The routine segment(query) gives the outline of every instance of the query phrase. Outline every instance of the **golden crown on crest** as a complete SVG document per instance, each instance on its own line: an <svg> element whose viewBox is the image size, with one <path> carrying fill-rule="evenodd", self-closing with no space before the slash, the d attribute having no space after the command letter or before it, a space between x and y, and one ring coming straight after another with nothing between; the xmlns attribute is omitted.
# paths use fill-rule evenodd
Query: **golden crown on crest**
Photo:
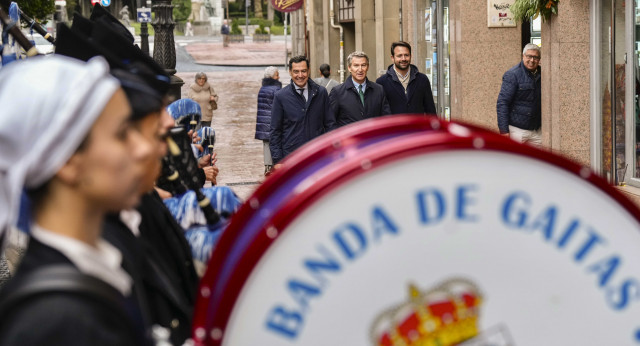
<svg viewBox="0 0 640 346"><path fill-rule="evenodd" d="M479 333L478 319L482 297L476 285L469 280L461 278L452 278L423 293L413 284L409 284L409 299L401 304L387 309L375 319L371 327L370 334L372 345L381 346L441 346L454 345L474 337Z"/></svg>

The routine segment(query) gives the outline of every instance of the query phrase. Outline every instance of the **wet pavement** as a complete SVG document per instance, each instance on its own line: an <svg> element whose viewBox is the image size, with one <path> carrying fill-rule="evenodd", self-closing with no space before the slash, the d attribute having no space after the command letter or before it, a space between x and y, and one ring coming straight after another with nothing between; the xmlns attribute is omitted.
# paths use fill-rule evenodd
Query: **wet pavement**
<svg viewBox="0 0 640 346"><path fill-rule="evenodd" d="M218 185L231 187L241 199L246 200L264 179L263 146L262 141L254 139L255 133L257 98L265 66L246 66L210 65L212 61L222 64L237 64L244 61L255 65L255 60L249 55L247 59L237 60L237 57L243 54L256 54L262 57L260 61L266 62L284 59L284 42L245 44L231 44L228 50L223 50L220 40L211 40L210 42L182 41L177 37L176 42L177 63L176 68L178 77L182 78L185 83L182 88L182 97L186 99L189 86L194 82L196 72L202 71L207 74L208 80L219 96L218 109L214 111L212 125L216 133L215 151L217 152L219 169ZM256 45L262 45L259 52L248 52ZM228 61L221 58L227 54L234 58ZM278 66L282 76L284 67ZM285 71L284 76L288 76Z"/></svg>

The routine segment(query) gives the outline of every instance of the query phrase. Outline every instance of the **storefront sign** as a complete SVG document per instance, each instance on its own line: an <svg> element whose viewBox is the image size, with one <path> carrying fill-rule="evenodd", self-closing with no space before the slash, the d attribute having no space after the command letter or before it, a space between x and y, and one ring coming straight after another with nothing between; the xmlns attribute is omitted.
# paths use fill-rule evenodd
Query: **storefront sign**
<svg viewBox="0 0 640 346"><path fill-rule="evenodd" d="M514 4L515 0L487 0L488 8L487 15L488 13L488 27L515 27L516 23L510 10L510 6Z"/></svg>
<svg viewBox="0 0 640 346"><path fill-rule="evenodd" d="M523 344L594 345L640 345L640 225L638 209L590 171L555 155L518 144L493 133L420 117L434 129L421 132L389 133L386 141L346 148L339 140L355 141L339 129L316 152L342 151L343 160L321 165L292 191L284 204L277 206L259 232L250 237L245 234L223 236L219 248L222 253L231 249L226 242L251 244L232 262L233 250L221 255L222 262L209 264L232 276L204 276L195 320L194 340L199 344L226 345L515 345ZM267 204L270 196L253 196L247 205L261 215L260 201ZM287 168L287 161L301 159L295 155L284 161L284 170L298 171L314 167L313 162ZM395 120L392 116L368 121L382 125ZM202 305L211 303L217 308L203 312ZM217 302L202 299L214 295ZM274 178L285 177L287 172L280 172ZM384 126L375 135L384 135Z"/></svg>
<svg viewBox="0 0 640 346"><path fill-rule="evenodd" d="M299 9L303 4L303 0L271 0L271 2L275 10L282 12L291 12Z"/></svg>

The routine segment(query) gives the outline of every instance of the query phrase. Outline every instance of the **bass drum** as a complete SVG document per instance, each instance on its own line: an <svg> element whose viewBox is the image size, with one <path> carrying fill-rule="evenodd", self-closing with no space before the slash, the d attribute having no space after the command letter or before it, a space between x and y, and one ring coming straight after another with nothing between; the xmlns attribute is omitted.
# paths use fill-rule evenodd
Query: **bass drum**
<svg viewBox="0 0 640 346"><path fill-rule="evenodd" d="M200 345L640 345L640 213L636 207L590 170L548 152L516 143L497 134L469 126L416 116L392 116L363 121L319 137L291 155L234 216L216 249L200 287L192 338Z"/></svg>

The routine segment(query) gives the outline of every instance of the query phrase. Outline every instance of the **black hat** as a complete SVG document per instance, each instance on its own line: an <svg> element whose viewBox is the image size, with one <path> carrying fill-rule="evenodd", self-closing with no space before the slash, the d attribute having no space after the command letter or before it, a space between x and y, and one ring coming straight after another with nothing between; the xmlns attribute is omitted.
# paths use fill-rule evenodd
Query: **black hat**
<svg viewBox="0 0 640 346"><path fill-rule="evenodd" d="M109 64L111 69L126 69L125 65L121 63L119 59L110 52L96 45L86 37L71 29L65 23L59 23L57 27L57 36L55 54L62 55L78 59L83 61L87 61L93 57L98 56L103 56ZM79 21L75 20L79 17L76 14L74 21L74 25Z"/></svg>
<svg viewBox="0 0 640 346"><path fill-rule="evenodd" d="M111 29L111 27L101 22L95 22L91 34L91 40L97 45L117 56L120 61L128 67L128 70L142 77L151 86L164 95L168 92L170 85L170 78L164 69L154 60L149 56L143 52L136 46L131 43Z"/></svg>
<svg viewBox="0 0 640 346"><path fill-rule="evenodd" d="M127 95L129 102L132 107L132 119L137 120L142 118L151 113L159 111L164 106L163 97L165 93L157 90L150 85L143 76L148 75L153 75L151 71L138 74L134 71L139 71L145 67L139 63L129 64L124 64L120 59L110 52L99 46L82 34L74 31L61 22L58 27L56 54L63 55L86 61L96 56L103 56L109 62L111 69L111 74L119 80L123 89ZM76 15L74 19L74 23L78 23L82 22L81 16ZM93 22L87 21L83 26L90 29L93 25Z"/></svg>
<svg viewBox="0 0 640 346"><path fill-rule="evenodd" d="M95 22L100 22L104 24L109 26L114 32L116 32L124 38L130 43L133 44L134 40L135 40L128 28L127 28L116 18L108 11L98 3L96 3L91 14L90 19Z"/></svg>
<svg viewBox="0 0 640 346"><path fill-rule="evenodd" d="M93 22L88 19L84 17L79 13L75 11L71 30L76 33L81 34L85 37L89 38L93 30Z"/></svg>
<svg viewBox="0 0 640 346"><path fill-rule="evenodd" d="M138 75L121 69L111 69L111 74L119 80L122 87L126 94L133 111L131 116L132 120L138 120L147 116L148 114L158 112L164 107L163 94L161 94L156 90L148 85L146 81Z"/></svg>

